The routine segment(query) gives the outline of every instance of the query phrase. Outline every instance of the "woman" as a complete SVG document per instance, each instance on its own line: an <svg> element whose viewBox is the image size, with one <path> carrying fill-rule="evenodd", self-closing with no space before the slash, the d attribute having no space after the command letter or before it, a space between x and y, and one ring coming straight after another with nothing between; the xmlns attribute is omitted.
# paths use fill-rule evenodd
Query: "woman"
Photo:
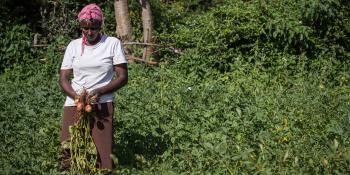
<svg viewBox="0 0 350 175"><path fill-rule="evenodd" d="M113 134L112 121L114 110L114 106L113 101L114 97L113 93L126 84L128 80L127 61L124 54L121 42L117 38L105 36L101 34L101 28L104 22L103 14L99 6L95 4L91 4L84 7L78 15L79 24L82 31L82 38L71 41L66 49L61 67L59 83L61 87L67 96L64 106L61 134L61 143L70 138L69 131L69 126L75 123L74 117L77 111L74 101L75 97L79 95L83 88L86 89L91 97L98 99L98 103L93 106L96 115L94 125L92 128L92 136L98 152L98 168L112 169L113 164L110 155L112 152ZM71 74L73 77L70 82Z"/></svg>

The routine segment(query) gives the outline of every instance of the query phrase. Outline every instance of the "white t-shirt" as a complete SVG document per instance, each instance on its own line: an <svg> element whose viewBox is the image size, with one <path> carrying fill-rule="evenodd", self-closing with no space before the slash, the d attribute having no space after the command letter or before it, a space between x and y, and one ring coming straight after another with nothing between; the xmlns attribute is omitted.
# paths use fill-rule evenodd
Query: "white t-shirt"
<svg viewBox="0 0 350 175"><path fill-rule="evenodd" d="M71 82L72 88L79 94L83 88L86 88L88 92L97 88L107 85L113 78L114 74L113 66L120 64L127 63L122 46L121 41L114 37L108 37L103 35L100 42L94 45L90 46L84 45L84 51L82 55L82 38L71 41L67 47L65 53L61 67L62 70L67 69L73 69L73 78ZM114 93L109 93L101 96L99 100L100 103L108 102L112 102L114 98ZM64 106L75 106L73 99L67 96Z"/></svg>

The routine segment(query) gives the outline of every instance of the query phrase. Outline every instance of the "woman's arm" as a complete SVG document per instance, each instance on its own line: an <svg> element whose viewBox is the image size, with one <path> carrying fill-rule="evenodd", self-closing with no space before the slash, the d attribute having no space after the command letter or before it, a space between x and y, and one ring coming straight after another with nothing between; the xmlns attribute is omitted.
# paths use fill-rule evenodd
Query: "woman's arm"
<svg viewBox="0 0 350 175"><path fill-rule="evenodd" d="M114 71L116 74L116 78L114 79L108 84L107 85L100 88L98 88L90 92L89 95L90 97L95 96L98 98L99 97L102 95L114 92L121 88L122 87L127 84L128 80L128 73L127 64L125 63L123 64L119 64L114 66Z"/></svg>
<svg viewBox="0 0 350 175"><path fill-rule="evenodd" d="M76 95L77 97L77 94L73 89L70 83L70 77L72 74L73 70L71 69L67 69L65 70L60 70L59 84L62 89L65 93L66 94L73 99L74 99Z"/></svg>

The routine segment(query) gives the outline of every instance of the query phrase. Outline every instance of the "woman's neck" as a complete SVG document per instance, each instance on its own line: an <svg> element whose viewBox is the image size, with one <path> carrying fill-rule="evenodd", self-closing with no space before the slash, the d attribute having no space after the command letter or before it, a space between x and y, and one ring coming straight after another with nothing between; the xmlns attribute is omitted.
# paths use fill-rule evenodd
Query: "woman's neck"
<svg viewBox="0 0 350 175"><path fill-rule="evenodd" d="M89 46L97 44L101 39L101 34L98 34L98 35L95 40L90 42L90 41L87 40L87 41L86 45L90 45Z"/></svg>

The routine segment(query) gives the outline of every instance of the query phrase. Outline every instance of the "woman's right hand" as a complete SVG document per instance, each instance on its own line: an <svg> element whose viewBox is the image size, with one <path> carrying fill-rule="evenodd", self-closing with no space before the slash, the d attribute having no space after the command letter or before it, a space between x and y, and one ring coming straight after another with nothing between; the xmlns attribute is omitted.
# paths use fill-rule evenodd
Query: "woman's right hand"
<svg viewBox="0 0 350 175"><path fill-rule="evenodd" d="M70 78L72 74L73 70L74 69L63 69L61 70L60 71L59 84L61 88L65 93L66 94L73 99L74 99L76 95L77 97L77 94L72 87L70 83Z"/></svg>

